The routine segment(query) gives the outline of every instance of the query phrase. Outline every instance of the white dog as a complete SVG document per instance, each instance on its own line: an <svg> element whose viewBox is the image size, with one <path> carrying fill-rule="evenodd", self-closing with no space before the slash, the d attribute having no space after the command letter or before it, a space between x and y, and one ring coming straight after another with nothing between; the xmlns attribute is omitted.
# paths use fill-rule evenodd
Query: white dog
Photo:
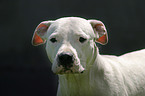
<svg viewBox="0 0 145 96"><path fill-rule="evenodd" d="M65 18L61 18L57 20L53 21L45 21L40 23L35 30L34 35L32 40L32 44L36 46L45 43L47 40L46 46L46 50L49 58L52 63L52 71L59 76L59 86L57 96L145 96L145 49L137 51L120 56L100 55L98 48L95 43L96 42L101 43L99 44L105 45L108 41L106 28L102 22L97 20L87 20L82 18L76 17L67 17Z"/></svg>

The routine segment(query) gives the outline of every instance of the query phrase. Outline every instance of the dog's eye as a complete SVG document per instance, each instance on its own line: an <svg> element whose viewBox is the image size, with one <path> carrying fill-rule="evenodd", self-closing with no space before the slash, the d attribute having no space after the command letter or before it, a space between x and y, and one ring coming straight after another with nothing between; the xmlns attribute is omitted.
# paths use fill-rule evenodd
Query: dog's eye
<svg viewBox="0 0 145 96"><path fill-rule="evenodd" d="M49 40L53 43L57 42L56 38L52 38Z"/></svg>
<svg viewBox="0 0 145 96"><path fill-rule="evenodd" d="M79 40L82 44L83 43L88 39L81 37L80 37Z"/></svg>

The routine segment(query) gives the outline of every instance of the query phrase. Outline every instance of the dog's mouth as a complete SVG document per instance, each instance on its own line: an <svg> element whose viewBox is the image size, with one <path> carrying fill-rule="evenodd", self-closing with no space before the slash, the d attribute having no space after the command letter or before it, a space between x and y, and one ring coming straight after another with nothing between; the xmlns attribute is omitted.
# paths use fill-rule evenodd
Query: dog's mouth
<svg viewBox="0 0 145 96"><path fill-rule="evenodd" d="M68 64L64 66L65 65L61 65L58 61L55 65L56 65L55 68L52 69L55 74L80 74L84 72L85 70L80 63L75 63L75 62L72 64Z"/></svg>
<svg viewBox="0 0 145 96"><path fill-rule="evenodd" d="M80 74L84 73L85 70L79 71L74 71L70 69L66 70L67 69L63 69L59 71L54 74Z"/></svg>
<svg viewBox="0 0 145 96"><path fill-rule="evenodd" d="M78 60L75 60L75 62L71 64L66 64L65 66L60 64L59 62L54 62L53 66L52 67L52 71L56 74L79 74L84 73L85 69L81 64L76 61Z"/></svg>
<svg viewBox="0 0 145 96"><path fill-rule="evenodd" d="M52 67L52 71L56 74L78 74L83 73L85 69L83 67L80 63L80 60L75 56L74 55L74 54L67 52L63 52L59 54L58 54L55 59Z"/></svg>

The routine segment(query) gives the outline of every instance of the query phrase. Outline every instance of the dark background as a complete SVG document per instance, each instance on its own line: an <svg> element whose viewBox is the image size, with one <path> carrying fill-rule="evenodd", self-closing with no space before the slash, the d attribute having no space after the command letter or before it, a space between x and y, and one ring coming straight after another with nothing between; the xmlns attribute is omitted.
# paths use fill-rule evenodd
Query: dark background
<svg viewBox="0 0 145 96"><path fill-rule="evenodd" d="M145 1L143 0L1 0L0 3L0 96L55 96L57 88L57 76L51 72L51 65L49 61L45 52L45 45L35 47L31 45L31 39L34 31L36 27L41 21L48 20L54 20L61 17L70 16L77 16L82 17L88 19L98 19L104 22L107 28L109 36L109 43L105 46L99 45L100 53L105 54L110 54L119 55L136 50L140 49L145 48Z"/></svg>

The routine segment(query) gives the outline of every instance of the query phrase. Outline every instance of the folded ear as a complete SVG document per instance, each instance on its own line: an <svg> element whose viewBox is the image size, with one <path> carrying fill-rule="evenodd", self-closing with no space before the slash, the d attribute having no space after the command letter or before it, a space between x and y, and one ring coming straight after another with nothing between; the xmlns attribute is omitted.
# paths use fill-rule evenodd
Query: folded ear
<svg viewBox="0 0 145 96"><path fill-rule="evenodd" d="M46 41L46 35L49 25L50 27L51 21L44 21L40 23L36 28L33 35L32 41L32 45L36 46L39 45L44 44Z"/></svg>
<svg viewBox="0 0 145 96"><path fill-rule="evenodd" d="M100 21L98 20L88 20L92 26L93 29L96 36L94 37L96 37L95 41L103 45L107 44L108 42L108 38L107 31L104 24Z"/></svg>

